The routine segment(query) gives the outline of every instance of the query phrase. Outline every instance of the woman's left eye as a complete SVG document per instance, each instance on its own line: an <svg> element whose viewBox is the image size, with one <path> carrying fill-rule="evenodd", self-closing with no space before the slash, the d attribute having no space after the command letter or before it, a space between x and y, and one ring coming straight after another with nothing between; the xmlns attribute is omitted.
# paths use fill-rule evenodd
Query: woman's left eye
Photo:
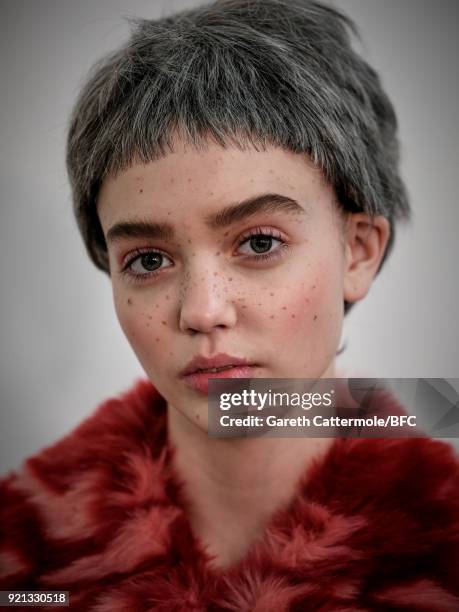
<svg viewBox="0 0 459 612"><path fill-rule="evenodd" d="M257 231L241 241L238 250L243 252L243 254L256 259L262 257L276 254L282 246L286 246L285 242L283 241L281 237L276 237L271 233L264 231ZM277 248L273 252L272 247L277 245Z"/></svg>

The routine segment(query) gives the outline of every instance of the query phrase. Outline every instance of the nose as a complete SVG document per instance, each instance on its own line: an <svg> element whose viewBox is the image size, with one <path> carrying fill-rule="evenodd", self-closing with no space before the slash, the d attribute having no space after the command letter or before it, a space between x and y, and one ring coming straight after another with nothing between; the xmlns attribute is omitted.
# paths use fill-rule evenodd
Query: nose
<svg viewBox="0 0 459 612"><path fill-rule="evenodd" d="M208 334L218 328L230 328L235 325L237 316L235 308L229 299L227 294L228 286L227 280L220 272L208 269L204 271L202 267L193 271L188 271L186 278L182 286L180 302L179 327L182 332L194 334L198 332Z"/></svg>

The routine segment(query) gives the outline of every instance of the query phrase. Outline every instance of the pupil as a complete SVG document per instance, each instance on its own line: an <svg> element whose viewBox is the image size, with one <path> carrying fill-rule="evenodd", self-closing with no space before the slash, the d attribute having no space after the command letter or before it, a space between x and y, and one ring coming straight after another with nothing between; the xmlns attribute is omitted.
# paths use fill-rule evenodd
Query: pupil
<svg viewBox="0 0 459 612"><path fill-rule="evenodd" d="M162 255L158 253L147 253L141 257L141 262L143 267L147 270L151 271L157 269L161 264Z"/></svg>
<svg viewBox="0 0 459 612"><path fill-rule="evenodd" d="M256 235L251 237L250 242L250 246L257 252L264 252L268 250L272 247L272 237L263 235Z"/></svg>

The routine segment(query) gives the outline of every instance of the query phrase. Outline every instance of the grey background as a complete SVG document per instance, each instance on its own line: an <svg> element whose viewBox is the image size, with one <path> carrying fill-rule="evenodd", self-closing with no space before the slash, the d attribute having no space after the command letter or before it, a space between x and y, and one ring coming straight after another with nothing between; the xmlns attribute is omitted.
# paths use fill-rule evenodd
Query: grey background
<svg viewBox="0 0 459 612"><path fill-rule="evenodd" d="M101 400L130 386L135 379L144 375L120 329L114 311L109 280L89 263L73 219L64 164L65 133L69 114L81 81L94 61L124 40L129 31L123 16L153 17L198 3L191 1L118 0L12 0L1 3L0 59L2 80L0 113L1 195L1 348L0 473L18 464L21 460L69 431L96 407ZM403 150L403 173L408 185L414 211L413 224L399 232L395 250L366 300L357 306L346 321L343 337L348 347L338 363L343 373L387 377L459 377L457 308L458 296L458 209L456 198L458 127L457 29L459 4L454 0L342 0L335 2L357 22L363 37L362 52L380 73L398 112Z"/></svg>

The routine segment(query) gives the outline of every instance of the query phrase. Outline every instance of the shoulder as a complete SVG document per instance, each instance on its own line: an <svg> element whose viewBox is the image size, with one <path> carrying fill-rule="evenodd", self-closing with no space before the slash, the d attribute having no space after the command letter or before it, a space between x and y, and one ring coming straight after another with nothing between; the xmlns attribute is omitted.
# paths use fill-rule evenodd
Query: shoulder
<svg viewBox="0 0 459 612"><path fill-rule="evenodd" d="M156 440L158 453L161 451L165 429L165 402L148 380L139 380L132 388L118 396L110 398L100 404L93 413L66 436L26 460L19 469L10 473L0 481L0 494L2 501L0 512L0 587L8 588L22 584L27 579L27 588L31 588L32 576L52 568L51 550L55 549L55 559L62 555L63 548L70 552L69 542L90 548L90 538L103 537L104 529L110 529L117 520L118 507L113 501L118 489L123 489L127 472L144 472L146 464L155 462L154 449Z"/></svg>
<svg viewBox="0 0 459 612"><path fill-rule="evenodd" d="M373 606L405 606L410 603L413 609L454 610L459 603L459 456L450 444L426 437L390 439L337 439L322 464L314 467L307 489L308 496L330 510L330 515L341 517L346 525L348 520L357 528L348 532L343 541L352 553L354 578L359 578L366 587L369 599L366 603Z"/></svg>
<svg viewBox="0 0 459 612"><path fill-rule="evenodd" d="M383 439L337 439L324 460L313 472L309 487L310 492L323 503L331 505L335 510L343 514L358 513L371 519L370 523L383 537L385 527L393 535L399 535L398 530L405 521L408 528L422 533L422 542L427 543L430 534L432 542L459 537L459 456L451 444L425 437L413 438Z"/></svg>
<svg viewBox="0 0 459 612"><path fill-rule="evenodd" d="M322 467L322 477L330 477L336 480L337 471L343 485L356 491L362 488L378 493L394 493L403 484L411 483L410 490L415 491L423 498L428 499L435 498L438 485L443 488L447 482L454 483L459 479L459 456L450 444L424 436L388 439L378 438L356 439L336 439ZM459 490L453 496L459 498Z"/></svg>

